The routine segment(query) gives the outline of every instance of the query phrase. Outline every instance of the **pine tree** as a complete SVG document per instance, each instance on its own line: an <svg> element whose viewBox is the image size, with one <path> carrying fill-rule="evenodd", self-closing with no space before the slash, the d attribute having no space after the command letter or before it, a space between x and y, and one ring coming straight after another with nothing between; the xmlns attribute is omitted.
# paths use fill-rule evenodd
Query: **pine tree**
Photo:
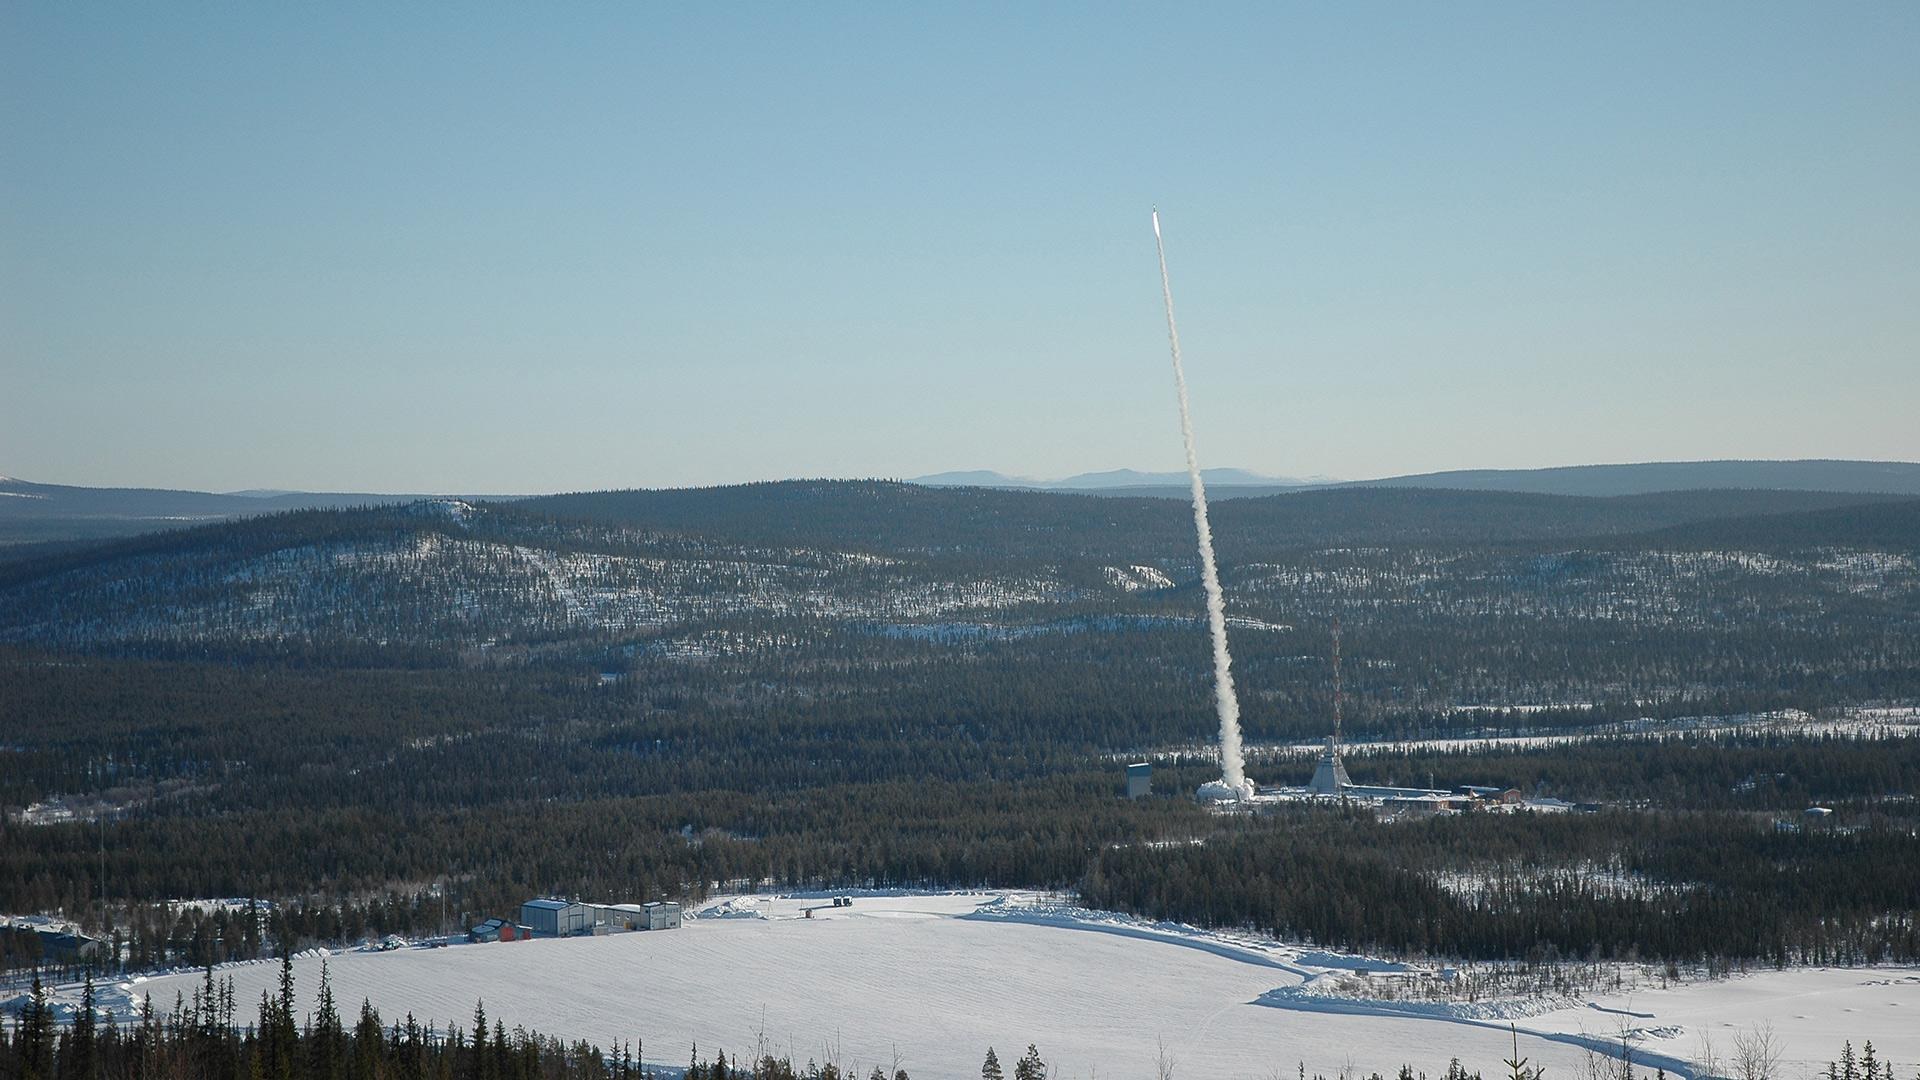
<svg viewBox="0 0 1920 1080"><path fill-rule="evenodd" d="M73 1022L68 1047L68 1059L61 1071L62 1080L94 1080L98 1073L95 1018L95 995L92 977L88 972L84 982L82 1002Z"/></svg>
<svg viewBox="0 0 1920 1080"><path fill-rule="evenodd" d="M278 994L271 996L263 989L259 1009L259 1050L253 1057L253 1069L266 1080L291 1080L296 1071L300 1034L294 1018L294 981L290 954L283 950ZM214 1003L209 1005L207 1022L210 1032L217 1030L217 996ZM215 1039L223 1039L225 1035L210 1035L208 1047L210 1053Z"/></svg>
<svg viewBox="0 0 1920 1080"><path fill-rule="evenodd" d="M483 1002L477 999L473 1020L474 1024L471 1039L472 1051L466 1074L469 1080L488 1080L489 1071L486 1067L486 1049L489 1030Z"/></svg>
<svg viewBox="0 0 1920 1080"><path fill-rule="evenodd" d="M349 1068L350 1080L377 1080L383 1048L382 1043L383 1038L380 1018L371 1006L370 1000L363 998L362 1010L354 1032L352 1053Z"/></svg>
<svg viewBox="0 0 1920 1080"><path fill-rule="evenodd" d="M994 1049L990 1047L987 1053L981 1069L982 1080L1004 1080L1002 1069Z"/></svg>
<svg viewBox="0 0 1920 1080"><path fill-rule="evenodd" d="M19 1028L19 1043L20 1075L23 1080L52 1080L54 1073L53 1046L53 1021L46 993L36 968L33 975L29 999L23 1012Z"/></svg>
<svg viewBox="0 0 1920 1080"><path fill-rule="evenodd" d="M327 963L323 959L318 994L318 1001L312 1024L312 1033L308 1049L308 1076L314 1080L339 1080L344 1037L343 1025L330 984L330 975Z"/></svg>
<svg viewBox="0 0 1920 1080"><path fill-rule="evenodd" d="M1016 1063L1015 1080L1046 1080L1046 1065L1039 1055L1036 1046L1030 1043L1026 1054Z"/></svg>
<svg viewBox="0 0 1920 1080"><path fill-rule="evenodd" d="M1526 1067L1527 1059L1519 1056L1517 1041L1517 1026L1510 1024L1510 1032L1513 1048L1512 1057L1502 1062L1509 1068L1509 1080L1531 1080L1529 1071Z"/></svg>

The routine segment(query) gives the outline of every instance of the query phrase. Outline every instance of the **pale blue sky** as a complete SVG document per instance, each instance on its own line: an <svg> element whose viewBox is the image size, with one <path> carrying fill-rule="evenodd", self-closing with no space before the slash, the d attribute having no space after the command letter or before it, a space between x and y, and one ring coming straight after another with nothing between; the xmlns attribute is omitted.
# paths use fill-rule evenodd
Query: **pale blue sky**
<svg viewBox="0 0 1920 1080"><path fill-rule="evenodd" d="M1015 6L930 14L913 7L445 5L3 5L0 30L0 473L66 483L378 490L538 491L988 468L1038 475L1181 461L1147 209L1162 209L1204 464L1354 478L1433 469L1712 457L1920 457L1920 3Z"/></svg>

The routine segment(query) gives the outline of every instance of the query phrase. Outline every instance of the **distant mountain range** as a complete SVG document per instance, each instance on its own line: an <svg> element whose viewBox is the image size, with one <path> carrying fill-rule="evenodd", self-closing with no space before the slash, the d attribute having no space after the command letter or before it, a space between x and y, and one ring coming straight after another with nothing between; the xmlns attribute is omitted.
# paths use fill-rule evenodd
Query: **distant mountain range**
<svg viewBox="0 0 1920 1080"><path fill-rule="evenodd" d="M1227 468L1202 470L1209 491L1230 498L1323 487L1400 487L1605 497L1691 490L1786 490L1909 495L1920 495L1920 463L1813 459L1785 461L1741 460L1585 465L1529 469L1444 471L1356 481L1339 481L1324 477L1296 478L1267 476L1244 469ZM988 471L946 472L915 478L910 483L937 487L966 486L1186 498L1188 485L1184 472L1150 473L1124 469L1082 474L1055 481L1039 481Z"/></svg>
<svg viewBox="0 0 1920 1080"><path fill-rule="evenodd" d="M1920 463L1831 460L1662 462L1509 470L1458 470L1357 481L1269 476L1238 468L1208 469L1203 474L1211 492L1220 501L1335 488L1382 487L1606 497L1700 490L1766 490L1920 496ZM295 510L387 506L438 497L434 495L260 490L224 493L138 488L95 488L37 483L0 476L0 545L76 542ZM975 488L1088 495L1186 499L1189 490L1185 473L1119 469L1079 474L1058 480L1038 480L982 470L940 473L916 478L908 483L921 488ZM474 501L504 502L523 498L504 495L459 495Z"/></svg>
<svg viewBox="0 0 1920 1080"><path fill-rule="evenodd" d="M1185 472L1143 472L1129 468L1077 474L1060 480L1039 480L986 470L944 472L914 478L908 482L924 486L945 487L959 486L1013 489L1071 491L1098 491L1178 486L1184 491L1189 481ZM1268 476L1237 468L1202 469L1203 480L1210 487L1257 487L1278 489L1328 485L1337 482L1327 477L1297 478Z"/></svg>
<svg viewBox="0 0 1920 1080"><path fill-rule="evenodd" d="M296 510L405 504L434 496L418 494L325 493L262 490L224 493L144 488L100 488L36 483L0 475L0 544L106 538L196 524ZM496 502L515 496L487 496Z"/></svg>
<svg viewBox="0 0 1920 1080"><path fill-rule="evenodd" d="M1362 481L1352 486L1382 486L1518 492L1602 497L1706 489L1789 490L1920 495L1920 463L1813 459L1782 461L1729 460L1569 466L1518 470L1457 470Z"/></svg>

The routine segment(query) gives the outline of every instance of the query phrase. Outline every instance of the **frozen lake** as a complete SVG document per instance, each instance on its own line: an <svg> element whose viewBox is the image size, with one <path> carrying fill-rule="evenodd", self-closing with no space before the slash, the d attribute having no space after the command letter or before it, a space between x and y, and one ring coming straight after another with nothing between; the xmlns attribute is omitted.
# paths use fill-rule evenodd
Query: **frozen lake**
<svg viewBox="0 0 1920 1080"><path fill-rule="evenodd" d="M860 1074L895 1061L923 1080L974 1078L989 1045L1008 1068L1032 1041L1058 1077L1152 1076L1162 1041L1182 1077L1292 1077L1299 1065L1331 1077L1347 1066L1391 1076L1403 1062L1434 1076L1454 1057L1492 1078L1512 1048L1505 1019L1454 1015L1390 1015L1368 1001L1281 995L1279 1008L1259 1000L1356 962L1315 951L1059 908L1028 897L971 894L858 898L853 907L800 913L821 900L751 898L707 905L680 930L571 939L333 954L326 962L348 1021L367 997L388 1022L405 1014L468 1028L476 999L505 1023L601 1044L643 1039L648 1062L683 1066L696 1042L702 1052L751 1053L761 1031L770 1047L801 1062L834 1057ZM1838 1055L1842 1039L1869 1040L1908 1076L1920 1054L1920 970L1881 968L1774 972L1616 997L1592 996L1554 1012L1518 1017L1521 1053L1563 1078L1577 1075L1587 1051L1566 1038L1616 1039L1623 1027L1637 1029L1638 1060L1675 1071L1709 1034L1724 1057L1738 1033L1766 1021L1785 1045L1790 1077ZM245 1012L276 982L276 963L229 967ZM200 980L198 974L152 978L129 988L165 1006ZM311 1009L321 960L310 956L295 961L302 1009Z"/></svg>

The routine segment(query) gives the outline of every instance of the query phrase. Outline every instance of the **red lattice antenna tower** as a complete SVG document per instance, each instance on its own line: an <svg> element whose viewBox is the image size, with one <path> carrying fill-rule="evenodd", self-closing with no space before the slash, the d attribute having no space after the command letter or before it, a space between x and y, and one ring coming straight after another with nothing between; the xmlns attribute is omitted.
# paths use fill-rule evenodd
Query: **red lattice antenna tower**
<svg viewBox="0 0 1920 1080"><path fill-rule="evenodd" d="M1341 660L1341 634L1340 619L1336 613L1333 620L1332 635L1332 660L1334 685L1333 696L1333 738L1335 745L1339 744L1341 733L1343 706L1343 690Z"/></svg>

